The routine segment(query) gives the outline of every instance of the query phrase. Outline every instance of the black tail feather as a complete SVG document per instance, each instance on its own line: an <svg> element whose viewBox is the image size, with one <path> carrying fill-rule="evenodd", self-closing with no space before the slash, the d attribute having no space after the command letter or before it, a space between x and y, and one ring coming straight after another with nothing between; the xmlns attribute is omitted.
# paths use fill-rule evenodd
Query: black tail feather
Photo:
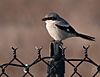
<svg viewBox="0 0 100 77"><path fill-rule="evenodd" d="M77 36L83 38L91 41L95 41L95 37L93 37L86 35L78 33L77 32Z"/></svg>

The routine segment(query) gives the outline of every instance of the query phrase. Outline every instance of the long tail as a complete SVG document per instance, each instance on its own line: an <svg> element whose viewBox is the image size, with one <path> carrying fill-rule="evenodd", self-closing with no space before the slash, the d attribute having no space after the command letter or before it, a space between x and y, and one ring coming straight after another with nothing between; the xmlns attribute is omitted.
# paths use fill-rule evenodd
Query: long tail
<svg viewBox="0 0 100 77"><path fill-rule="evenodd" d="M77 32L77 36L83 38L91 41L95 41L95 37L93 37L86 35L78 33Z"/></svg>

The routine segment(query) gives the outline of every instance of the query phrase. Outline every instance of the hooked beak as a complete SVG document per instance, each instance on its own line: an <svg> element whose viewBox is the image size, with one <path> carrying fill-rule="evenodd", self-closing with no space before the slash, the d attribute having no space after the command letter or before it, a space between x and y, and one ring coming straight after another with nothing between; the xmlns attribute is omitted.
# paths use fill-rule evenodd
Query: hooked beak
<svg viewBox="0 0 100 77"><path fill-rule="evenodd" d="M42 21L46 21L48 19L46 18L42 18Z"/></svg>

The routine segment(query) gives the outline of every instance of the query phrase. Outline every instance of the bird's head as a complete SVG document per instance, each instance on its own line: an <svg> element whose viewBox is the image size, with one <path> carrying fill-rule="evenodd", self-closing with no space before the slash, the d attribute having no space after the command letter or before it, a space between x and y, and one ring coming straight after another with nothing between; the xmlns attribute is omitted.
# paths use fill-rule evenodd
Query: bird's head
<svg viewBox="0 0 100 77"><path fill-rule="evenodd" d="M61 18L60 17L57 13L52 12L46 15L45 16L45 17L41 20L46 22L47 21L54 21L52 22L57 21Z"/></svg>

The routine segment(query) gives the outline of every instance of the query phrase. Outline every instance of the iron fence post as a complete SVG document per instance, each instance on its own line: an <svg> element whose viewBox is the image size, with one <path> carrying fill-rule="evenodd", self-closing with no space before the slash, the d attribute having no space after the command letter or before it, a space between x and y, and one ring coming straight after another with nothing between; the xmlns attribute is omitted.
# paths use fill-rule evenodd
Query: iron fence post
<svg viewBox="0 0 100 77"><path fill-rule="evenodd" d="M63 45L58 43L60 42L52 42L50 45L50 56L53 57L53 58L49 60L50 67L49 65L48 68L48 76L46 77L64 77L65 70L65 66L64 55L64 48L61 46Z"/></svg>

